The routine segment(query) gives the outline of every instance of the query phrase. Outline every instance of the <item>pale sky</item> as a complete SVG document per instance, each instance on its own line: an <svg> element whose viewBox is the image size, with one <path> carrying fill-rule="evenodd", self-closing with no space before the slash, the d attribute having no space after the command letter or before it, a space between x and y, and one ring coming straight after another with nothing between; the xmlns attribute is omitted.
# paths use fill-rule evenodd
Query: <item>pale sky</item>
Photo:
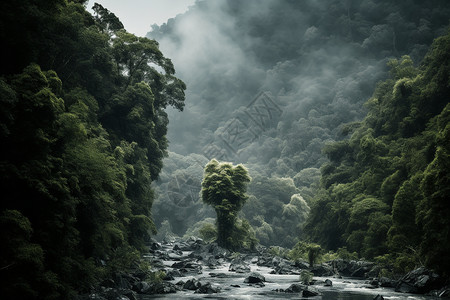
<svg viewBox="0 0 450 300"><path fill-rule="evenodd" d="M127 31L139 36L144 36L151 30L151 25L156 24L160 25L166 22L169 18L173 18L178 14L184 13L189 7L195 3L195 0L89 0L87 8L92 13L91 9L94 3L97 2L115 14L121 21Z"/></svg>

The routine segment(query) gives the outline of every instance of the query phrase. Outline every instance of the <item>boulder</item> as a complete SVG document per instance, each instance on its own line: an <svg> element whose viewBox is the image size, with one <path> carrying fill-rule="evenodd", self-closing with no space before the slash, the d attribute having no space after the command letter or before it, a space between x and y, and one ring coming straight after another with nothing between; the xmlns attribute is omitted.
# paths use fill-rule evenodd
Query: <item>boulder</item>
<svg viewBox="0 0 450 300"><path fill-rule="evenodd" d="M179 271L180 270L175 269L167 271L165 277L164 276L163 280L174 280L175 277L181 277L185 276Z"/></svg>
<svg viewBox="0 0 450 300"><path fill-rule="evenodd" d="M261 273L255 272L251 272L248 277L245 278L244 283L248 283L252 284L257 283L261 283L265 282L265 277L260 274Z"/></svg>
<svg viewBox="0 0 450 300"><path fill-rule="evenodd" d="M318 290L312 287L308 286L302 292L302 297L313 297L320 296L321 294Z"/></svg>
<svg viewBox="0 0 450 300"><path fill-rule="evenodd" d="M185 261L176 262L170 267L177 269L185 269L189 271L193 271L192 270L196 271L200 271L202 270L202 266L199 264L189 260L185 260Z"/></svg>
<svg viewBox="0 0 450 300"><path fill-rule="evenodd" d="M443 282L441 278L435 273L423 267L421 267L410 272L401 278L398 282L395 288L396 292L422 294L430 292L432 290L439 289Z"/></svg>
<svg viewBox="0 0 450 300"><path fill-rule="evenodd" d="M378 294L379 295L375 296L373 300L384 300L384 297Z"/></svg>
<svg viewBox="0 0 450 300"><path fill-rule="evenodd" d="M125 290L127 291L122 292L122 295L129 299L130 300L138 300L138 298L135 292L130 290Z"/></svg>
<svg viewBox="0 0 450 300"><path fill-rule="evenodd" d="M257 265L259 266L272 267L273 265L273 256L262 254L264 255L259 256L258 258Z"/></svg>
<svg viewBox="0 0 450 300"><path fill-rule="evenodd" d="M229 256L230 254L229 250L223 248L218 246L216 243L211 243L207 248L207 252L212 255L217 259L221 258L225 258Z"/></svg>
<svg viewBox="0 0 450 300"><path fill-rule="evenodd" d="M142 281L137 283L133 286L133 290L137 292L137 293L144 294L150 289L150 285L146 282L144 281Z"/></svg>
<svg viewBox="0 0 450 300"><path fill-rule="evenodd" d="M195 279L191 279L187 281L186 281L183 286L183 289L192 290L196 290L201 287L201 283L197 280Z"/></svg>
<svg viewBox="0 0 450 300"><path fill-rule="evenodd" d="M306 286L300 284L294 283L295 284L291 284L288 288L283 291L286 293L299 293L306 289Z"/></svg>
<svg viewBox="0 0 450 300"><path fill-rule="evenodd" d="M317 265L310 269L310 270L314 275L315 276L331 276L334 274L333 270L331 266L327 264L319 264L321 265Z"/></svg>
<svg viewBox="0 0 450 300"><path fill-rule="evenodd" d="M219 293L220 291L220 289L212 286L211 283L207 282L206 284L202 284L195 292L197 294L208 294Z"/></svg>
<svg viewBox="0 0 450 300"><path fill-rule="evenodd" d="M376 266L373 262L369 262L361 260L360 261L350 260L351 261L341 259L337 259L332 261L332 268L334 272L346 277L351 277L366 278L368 273L370 275L375 274L375 275L371 277L375 277L376 273L377 269L372 269Z"/></svg>
<svg viewBox="0 0 450 300"><path fill-rule="evenodd" d="M221 265L221 263L213 256L208 256L208 257L205 261L205 263L208 267L212 269L216 268L216 267Z"/></svg>
<svg viewBox="0 0 450 300"><path fill-rule="evenodd" d="M324 285L324 286L331 287L333 285L331 280L330 279L326 279Z"/></svg>
<svg viewBox="0 0 450 300"><path fill-rule="evenodd" d="M379 281L379 285L382 287L387 287L391 288L395 287L396 283L396 281L386 277L380 277L378 281Z"/></svg>
<svg viewBox="0 0 450 300"><path fill-rule="evenodd" d="M157 282L149 284L150 286L150 288L144 293L147 294L161 294L176 293L177 291L177 287L172 283L163 281L161 282Z"/></svg>
<svg viewBox="0 0 450 300"><path fill-rule="evenodd" d="M230 272L243 273L247 273L251 271L251 267L240 258L236 258L232 260L230 264L229 269Z"/></svg>

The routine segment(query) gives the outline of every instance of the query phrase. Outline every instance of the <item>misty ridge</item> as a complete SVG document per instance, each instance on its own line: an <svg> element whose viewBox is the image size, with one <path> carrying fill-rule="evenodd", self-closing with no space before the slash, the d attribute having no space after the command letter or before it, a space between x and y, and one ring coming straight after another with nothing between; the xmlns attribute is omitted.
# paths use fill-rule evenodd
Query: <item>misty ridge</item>
<svg viewBox="0 0 450 300"><path fill-rule="evenodd" d="M246 164L252 178L249 190L250 197L242 212L242 217L248 219L261 243L291 247L299 237L321 179L320 167L329 160L322 152L325 145L345 139L366 115L365 102L371 97L378 82L387 78L389 69L386 65L390 59L409 55L416 65L421 62L433 39L447 32L450 7L447 1L277 1L273 0L255 1L199 1L186 12L160 26L154 26L147 36L158 41L161 49L175 64L178 77L186 83L186 106L182 113L169 109L169 157L164 160L164 167L156 184L157 198L153 206L153 215L161 237L173 231L176 235L195 234L205 222L214 223L214 212L198 200L204 165L212 158Z"/></svg>
<svg viewBox="0 0 450 300"><path fill-rule="evenodd" d="M348 276L371 281L358 281L368 299L379 291L427 294L440 297L450 295L450 257L450 187L450 1L388 1L198 0L187 12L154 27L145 38L129 33L114 12L95 2L90 13L87 0L21 0L0 2L0 37L4 50L0 71L0 240L3 246L0 261L0 296L15 299L135 299L153 294L177 293L186 299L197 293L215 293L273 298L292 292L288 298L311 295L310 284L347 296L346 285L339 287ZM344 276L333 285L312 277Z"/></svg>

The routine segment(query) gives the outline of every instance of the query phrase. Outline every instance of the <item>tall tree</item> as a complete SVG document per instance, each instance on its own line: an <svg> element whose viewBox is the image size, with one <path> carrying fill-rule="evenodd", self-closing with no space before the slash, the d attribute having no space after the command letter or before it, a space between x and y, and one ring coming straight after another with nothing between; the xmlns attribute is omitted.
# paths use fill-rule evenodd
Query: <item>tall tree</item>
<svg viewBox="0 0 450 300"><path fill-rule="evenodd" d="M215 209L217 216L217 228L218 234L217 241L220 246L228 248L234 248L234 242L232 236L236 226L237 214L241 209L248 198L246 191L247 185L251 179L246 168L241 164L234 166L230 163L220 163L213 158L205 167L204 176L202 183L202 189L201 193L203 202L210 205Z"/></svg>

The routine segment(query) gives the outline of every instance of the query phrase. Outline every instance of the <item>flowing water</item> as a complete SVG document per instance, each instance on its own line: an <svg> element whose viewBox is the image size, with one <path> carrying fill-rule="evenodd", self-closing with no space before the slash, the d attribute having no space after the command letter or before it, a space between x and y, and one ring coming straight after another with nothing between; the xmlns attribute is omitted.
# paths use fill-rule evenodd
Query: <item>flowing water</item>
<svg viewBox="0 0 450 300"><path fill-rule="evenodd" d="M316 283L313 287L320 291L321 296L304 298L298 293L291 293L277 292L273 290L287 289L292 283L299 283L299 275L287 275L269 274L273 269L266 267L262 267L255 264L251 264L251 271L260 273L266 278L265 286L261 287L251 286L243 282L248 274L229 272L228 269L230 264L227 263L218 268L212 269L204 266L201 274L190 276L177 278L171 282L175 284L181 280L185 282L190 279L195 278L203 283L210 282L212 286L221 288L221 292L216 294L195 294L194 291L179 291L175 294L153 295L142 295L140 299L247 299L309 299L316 300L320 299L327 300L373 300L378 294L382 295L384 299L401 300L423 300L440 299L435 297L419 295L397 293L391 288L374 288L368 284L364 280L354 279L323 277L314 277ZM329 279L333 282L331 287L324 287L324 280ZM166 260L165 265L170 266L175 262ZM213 276L216 274L221 274L221 277Z"/></svg>

